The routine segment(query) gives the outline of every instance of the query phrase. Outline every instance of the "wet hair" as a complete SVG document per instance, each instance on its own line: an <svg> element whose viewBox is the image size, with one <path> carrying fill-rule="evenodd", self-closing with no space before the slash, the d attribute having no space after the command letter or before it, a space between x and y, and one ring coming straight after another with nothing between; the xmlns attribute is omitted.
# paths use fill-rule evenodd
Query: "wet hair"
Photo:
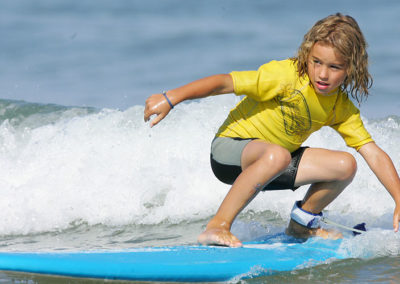
<svg viewBox="0 0 400 284"><path fill-rule="evenodd" d="M347 91L359 103L368 97L368 90L372 85L373 80L368 71L368 55L366 50L367 44L363 35L355 19L349 16L338 13L318 21L305 35L302 43L298 50L297 56L291 59L297 64L297 70L300 77L307 75L307 67L308 57L314 44L318 42L332 46L337 53L344 59L347 67L347 75L341 87L341 91Z"/></svg>

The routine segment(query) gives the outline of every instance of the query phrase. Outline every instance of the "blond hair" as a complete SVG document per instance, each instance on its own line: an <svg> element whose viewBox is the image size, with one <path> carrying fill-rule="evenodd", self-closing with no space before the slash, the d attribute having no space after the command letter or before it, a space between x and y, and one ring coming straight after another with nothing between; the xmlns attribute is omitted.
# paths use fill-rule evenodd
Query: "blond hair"
<svg viewBox="0 0 400 284"><path fill-rule="evenodd" d="M305 35L302 43L298 50L297 56L291 59L297 63L297 70L301 78L307 74L307 62L311 49L316 42L320 42L331 45L339 55L341 55L345 61L347 66L347 75L341 87L342 90L345 90L360 103L363 99L368 97L368 90L372 85L373 80L368 71L368 55L366 50L367 44L363 35L355 19L349 16L338 13L329 16L317 22Z"/></svg>

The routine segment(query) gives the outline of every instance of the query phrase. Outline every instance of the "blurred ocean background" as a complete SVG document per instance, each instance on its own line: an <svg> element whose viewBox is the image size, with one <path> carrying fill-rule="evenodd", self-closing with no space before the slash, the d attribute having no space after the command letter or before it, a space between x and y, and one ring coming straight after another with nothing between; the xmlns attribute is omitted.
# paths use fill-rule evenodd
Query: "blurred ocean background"
<svg viewBox="0 0 400 284"><path fill-rule="evenodd" d="M400 2L396 0L311 1L252 0L194 1L162 0L133 1L78 0L5 0L0 2L0 177L0 251L33 251L115 249L149 246L194 244L198 235L215 212L229 188L214 177L209 166L209 147L214 134L238 99L233 94L180 104L160 125L151 129L143 120L144 101L151 94L167 90L208 75L239 70L251 70L270 60L287 58L295 54L304 34L317 20L339 11L356 18L369 44L370 68L374 81L370 98L360 106L366 126L378 144L389 154L400 172L400 100L398 86L400 78ZM357 153L347 148L338 134L327 128L310 137L307 145L348 151L356 155L359 168L356 178L341 196L326 209L330 219L349 226L362 222L367 222L368 233L353 239L348 237L341 248L349 252L351 258L271 276L246 280L241 283L302 283L306 281L316 283L400 283L400 235L392 232L393 200ZM284 230L294 201L302 198L308 188L302 186L298 191L270 192L260 194L240 216L232 229L244 241ZM64 280L16 273L0 272L0 281L39 283Z"/></svg>

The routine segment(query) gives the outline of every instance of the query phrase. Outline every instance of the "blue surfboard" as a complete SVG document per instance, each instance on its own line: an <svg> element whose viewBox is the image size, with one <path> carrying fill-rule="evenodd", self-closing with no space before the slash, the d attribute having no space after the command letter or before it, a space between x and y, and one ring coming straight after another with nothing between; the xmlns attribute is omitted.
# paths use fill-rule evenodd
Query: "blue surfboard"
<svg viewBox="0 0 400 284"><path fill-rule="evenodd" d="M288 237L282 234L255 242L247 243L242 248L232 248L212 246L196 246L150 247L116 251L49 252L27 253L18 252L0 253L0 270L78 277L147 281L191 281L223 281L256 277L273 274L277 272L294 270L321 264L331 259L342 259L343 257L338 251L341 241L325 240L318 238L313 238L303 242Z"/></svg>

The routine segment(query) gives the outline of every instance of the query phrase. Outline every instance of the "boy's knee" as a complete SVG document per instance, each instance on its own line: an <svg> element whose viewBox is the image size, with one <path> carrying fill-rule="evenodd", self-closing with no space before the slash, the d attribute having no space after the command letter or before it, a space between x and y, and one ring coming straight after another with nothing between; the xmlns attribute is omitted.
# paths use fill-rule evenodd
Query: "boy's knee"
<svg viewBox="0 0 400 284"><path fill-rule="evenodd" d="M291 159L291 155L289 151L286 149L278 145L271 145L265 153L264 152L263 158L264 162L269 163L273 166L278 168L282 170L286 168L290 163Z"/></svg>
<svg viewBox="0 0 400 284"><path fill-rule="evenodd" d="M352 180L354 177L357 171L357 163L353 155L349 153L345 152L342 152L340 157L338 161L339 165L340 172L339 179L342 180Z"/></svg>

